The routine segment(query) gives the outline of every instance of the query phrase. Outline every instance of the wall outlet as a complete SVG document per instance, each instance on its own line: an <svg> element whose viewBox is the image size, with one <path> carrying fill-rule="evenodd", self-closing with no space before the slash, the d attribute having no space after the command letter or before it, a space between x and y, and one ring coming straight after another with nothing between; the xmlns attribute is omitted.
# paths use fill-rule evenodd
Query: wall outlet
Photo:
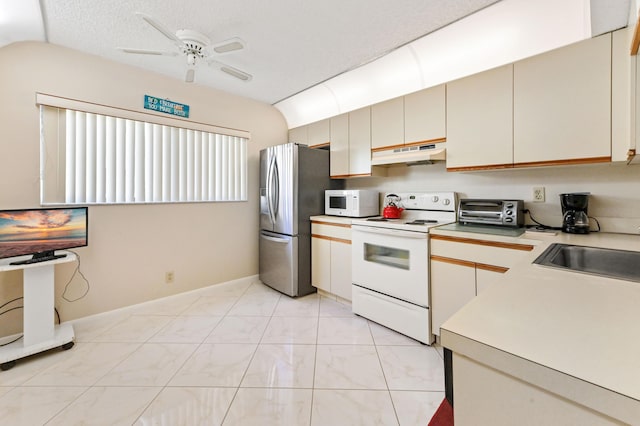
<svg viewBox="0 0 640 426"><path fill-rule="evenodd" d="M165 277L165 283L169 284L174 282L174 272L172 271L168 271L170 272L166 272Z"/></svg>
<svg viewBox="0 0 640 426"><path fill-rule="evenodd" d="M533 201L536 202L545 202L545 188L543 187L534 187L533 190Z"/></svg>

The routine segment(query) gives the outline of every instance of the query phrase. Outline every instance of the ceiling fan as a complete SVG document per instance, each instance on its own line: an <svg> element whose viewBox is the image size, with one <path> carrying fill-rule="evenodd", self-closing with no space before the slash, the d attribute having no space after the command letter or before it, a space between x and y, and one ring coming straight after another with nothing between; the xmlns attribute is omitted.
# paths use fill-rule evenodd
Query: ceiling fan
<svg viewBox="0 0 640 426"><path fill-rule="evenodd" d="M224 72L234 77L246 82L252 80L252 75L233 67L213 59L214 56L222 55L244 49L245 45L241 39L237 38L233 38L213 45L207 36L197 31L185 29L176 31L175 33L168 29L152 17L143 13L136 12L142 19L174 43L178 50L171 52L131 48L125 48L119 47L118 49L126 53L152 55L172 56L185 55L187 59L187 64L188 68L185 77L185 82L192 83L195 78L195 68L196 64L199 60L203 60L209 65L215 67ZM211 48L211 51L206 49Z"/></svg>

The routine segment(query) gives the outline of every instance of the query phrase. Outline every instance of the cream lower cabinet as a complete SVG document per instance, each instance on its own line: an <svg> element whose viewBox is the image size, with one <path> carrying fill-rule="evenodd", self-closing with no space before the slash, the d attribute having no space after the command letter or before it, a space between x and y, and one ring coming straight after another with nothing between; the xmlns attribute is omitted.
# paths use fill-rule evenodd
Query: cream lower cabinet
<svg viewBox="0 0 640 426"><path fill-rule="evenodd" d="M351 232L350 225L324 222L312 221L312 231L311 248L312 258L311 275L312 285L321 290L347 300L351 301Z"/></svg>
<svg viewBox="0 0 640 426"><path fill-rule="evenodd" d="M529 244L520 244L436 235L431 235L430 240L431 247L430 266L431 300L432 332L440 336L440 327L445 321L476 296L486 289L496 278L504 273L527 253L532 250L534 246Z"/></svg>

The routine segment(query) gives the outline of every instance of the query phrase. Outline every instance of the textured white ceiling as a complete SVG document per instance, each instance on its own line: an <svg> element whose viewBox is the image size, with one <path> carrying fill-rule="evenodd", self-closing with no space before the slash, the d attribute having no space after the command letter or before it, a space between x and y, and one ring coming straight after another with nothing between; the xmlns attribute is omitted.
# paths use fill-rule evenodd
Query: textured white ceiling
<svg viewBox="0 0 640 426"><path fill-rule="evenodd" d="M125 1L83 0L40 0L47 37L49 42L154 71L183 80L187 66L184 56L173 57L125 54L116 48L123 47L170 51L174 48L171 42L137 16L135 11L151 15L171 30L190 29L202 32L215 42L238 36L248 44L245 50L225 55L221 60L254 76L250 82L240 81L200 62L196 70L196 83L216 88L269 103L274 103L323 81L368 62L398 47L489 5L498 0L237 0L129 0Z"/></svg>

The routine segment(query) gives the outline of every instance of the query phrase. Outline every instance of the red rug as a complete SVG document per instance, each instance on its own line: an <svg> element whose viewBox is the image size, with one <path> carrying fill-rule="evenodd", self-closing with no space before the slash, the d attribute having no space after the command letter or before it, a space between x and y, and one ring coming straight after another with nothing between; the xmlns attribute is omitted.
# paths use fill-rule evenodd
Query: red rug
<svg viewBox="0 0 640 426"><path fill-rule="evenodd" d="M429 422L427 426L454 426L453 409L445 397L440 405Z"/></svg>

